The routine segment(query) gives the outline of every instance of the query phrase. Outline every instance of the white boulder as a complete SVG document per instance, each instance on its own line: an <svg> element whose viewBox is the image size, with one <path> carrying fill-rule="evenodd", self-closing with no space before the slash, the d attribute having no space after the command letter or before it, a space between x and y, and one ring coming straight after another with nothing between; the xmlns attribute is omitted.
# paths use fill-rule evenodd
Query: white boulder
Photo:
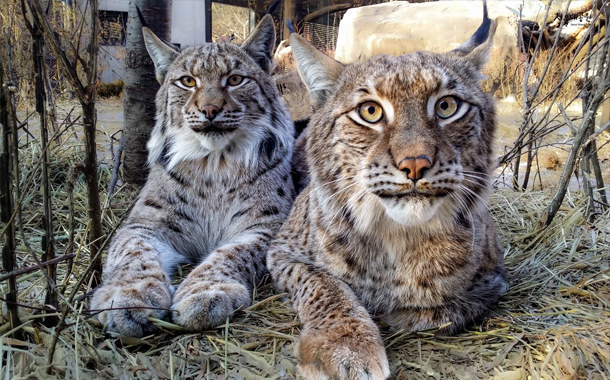
<svg viewBox="0 0 610 380"><path fill-rule="evenodd" d="M335 59L345 63L360 61L377 54L388 54L396 56L415 51L426 50L436 52L445 52L457 48L473 34L482 22L484 4L480 1L442 1L411 4L405 1L396 1L382 4L351 9L347 11L340 24L335 54ZM517 40L519 13L519 7L523 4L523 19L530 20L543 19L546 5L538 1L519 1L487 1L489 17L497 20L498 26L494 39L494 50L493 59L498 60L505 59L507 54L515 57L518 53Z"/></svg>

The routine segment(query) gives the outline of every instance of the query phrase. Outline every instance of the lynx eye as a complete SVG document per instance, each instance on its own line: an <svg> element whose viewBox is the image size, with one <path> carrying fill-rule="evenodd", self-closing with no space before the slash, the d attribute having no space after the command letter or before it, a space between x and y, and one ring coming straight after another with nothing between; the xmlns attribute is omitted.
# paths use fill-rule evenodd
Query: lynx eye
<svg viewBox="0 0 610 380"><path fill-rule="evenodd" d="M186 87L191 88L195 86L196 84L196 80L193 78L189 76L185 76L180 79L181 84L185 86Z"/></svg>
<svg viewBox="0 0 610 380"><path fill-rule="evenodd" d="M243 77L237 74L232 74L234 75L229 76L227 80L228 85L232 86L236 86L242 83L243 79Z"/></svg>
<svg viewBox="0 0 610 380"><path fill-rule="evenodd" d="M455 114L459 108L461 104L460 100L452 96L448 96L441 99L436 103L435 107L435 111L438 116L443 119L449 118Z"/></svg>
<svg viewBox="0 0 610 380"><path fill-rule="evenodd" d="M381 106L375 102L369 101L362 104L358 107L358 112L361 118L370 123L375 123L381 120L383 116L383 110Z"/></svg>

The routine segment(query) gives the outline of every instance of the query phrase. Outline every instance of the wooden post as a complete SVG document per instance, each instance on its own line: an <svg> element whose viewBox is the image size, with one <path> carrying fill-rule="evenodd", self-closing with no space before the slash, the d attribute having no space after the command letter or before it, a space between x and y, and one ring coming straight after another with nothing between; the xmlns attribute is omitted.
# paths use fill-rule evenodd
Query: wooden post
<svg viewBox="0 0 610 380"><path fill-rule="evenodd" d="M5 81L4 68L0 61L0 174L3 178L0 181L0 219L5 226L5 231L2 237L4 242L1 252L3 269L9 272L14 270L16 258L15 222L13 217L14 205L12 194L11 165L10 155L12 138L11 133L14 128L11 127L15 120L11 120L12 111L11 97L9 94L8 80ZM17 287L16 278L11 278L6 280L8 287L5 296L7 301L6 305L11 329L18 327L21 323L18 316L17 295Z"/></svg>
<svg viewBox="0 0 610 380"><path fill-rule="evenodd" d="M301 0L285 0L283 4L284 8L283 9L283 21L282 36L282 40L289 39L290 32L286 24L286 20L290 20L295 26L299 20L298 15L299 17L299 11L301 7Z"/></svg>
<svg viewBox="0 0 610 380"><path fill-rule="evenodd" d="M50 155L48 129L48 118L47 103L49 94L47 94L44 82L46 69L44 41L43 35L37 25L33 25L32 37L34 42L32 50L35 74L35 89L36 111L38 112L40 121L41 153L44 157L41 164L42 170L42 177L41 186L43 206L43 222L44 234L42 238L41 248L43 252L42 261L48 261L55 258L55 251L53 221L53 215L51 203L51 192L48 167L50 163ZM56 267L53 264L46 269L49 277L52 283L47 283L45 299L45 303L57 307L57 295L55 291ZM45 317L45 323L49 322L48 326L56 323L56 318L51 318L48 322Z"/></svg>
<svg viewBox="0 0 610 380"><path fill-rule="evenodd" d="M204 0L205 8L204 20L205 26L205 41L208 42L212 42L212 0Z"/></svg>

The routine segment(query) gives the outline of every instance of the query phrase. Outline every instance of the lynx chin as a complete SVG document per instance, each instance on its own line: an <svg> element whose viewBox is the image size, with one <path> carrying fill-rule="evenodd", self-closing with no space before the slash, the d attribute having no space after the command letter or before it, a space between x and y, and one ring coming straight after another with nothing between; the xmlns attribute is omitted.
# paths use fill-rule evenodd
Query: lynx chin
<svg viewBox="0 0 610 380"><path fill-rule="evenodd" d="M157 78L161 84L157 97L156 123L148 145L150 174L129 217L112 241L108 253L103 282L91 298L91 309L106 309L97 316L111 331L139 337L155 329L148 317L161 319L171 315L174 322L192 331L201 330L219 325L238 308L250 306L253 288L265 272L265 255L270 241L288 214L295 196L290 170L294 141L294 126L269 73L272 69L272 51L275 41L275 32L271 16L265 16L241 46L230 43L211 43L187 48L180 52L154 35L148 28L143 28L146 45L155 65ZM169 276L180 263L191 263L196 266L174 292Z"/></svg>
<svg viewBox="0 0 610 380"><path fill-rule="evenodd" d="M315 112L306 131L306 160L309 167L310 182L297 199L288 218L272 243L268 253L267 264L280 290L288 292L303 327L295 349L300 373L307 379L386 379L390 373L384 346L375 320L382 320L396 330L420 330L444 325L443 333L454 333L487 312L506 290L503 255L486 202L494 167L493 142L496 131L495 105L491 96L483 92L480 85L481 73L489 58L496 23L489 19L485 8L483 23L472 37L457 49L443 54L417 52L398 57L376 56L366 61L345 66L318 51L303 38L293 33L290 38L299 73L307 86Z"/></svg>

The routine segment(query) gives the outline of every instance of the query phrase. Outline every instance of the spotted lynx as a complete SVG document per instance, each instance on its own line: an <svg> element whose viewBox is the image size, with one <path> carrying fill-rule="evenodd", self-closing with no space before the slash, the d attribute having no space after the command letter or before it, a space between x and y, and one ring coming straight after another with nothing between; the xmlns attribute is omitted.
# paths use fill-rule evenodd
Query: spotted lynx
<svg viewBox="0 0 610 380"><path fill-rule="evenodd" d="M155 64L157 77L161 84L157 97L157 121L148 144L150 173L132 212L110 245L103 282L91 298L91 309L115 309L102 312L98 318L109 330L132 336L141 336L154 329L148 317L165 318L170 312L174 322L191 330L201 330L221 324L236 308L250 306L253 287L265 272L265 256L269 242L288 214L295 195L290 172L290 163L294 142L294 126L269 74L272 68L271 54L275 40L275 32L271 16L265 16L247 40L240 46L229 43L209 43L179 52L159 39L147 28L143 29L147 48ZM191 262L196 266L174 293L169 278L179 263Z"/></svg>
<svg viewBox="0 0 610 380"><path fill-rule="evenodd" d="M481 72L489 57L495 25L485 12L484 21L475 34L459 48L444 54L417 52L398 57L376 56L364 62L345 66L322 54L300 36L292 34L290 39L299 72L308 88L315 111L307 131L307 160L310 170L310 182L297 199L289 216L268 250L267 264L280 290L288 292L303 327L296 349L300 373L308 379L383 379L389 376L389 366L379 330L373 320L382 320L396 330L420 330L442 325L444 334L456 332L490 309L506 289L502 252L486 202L494 164L492 143L496 130L494 100L480 89Z"/></svg>

